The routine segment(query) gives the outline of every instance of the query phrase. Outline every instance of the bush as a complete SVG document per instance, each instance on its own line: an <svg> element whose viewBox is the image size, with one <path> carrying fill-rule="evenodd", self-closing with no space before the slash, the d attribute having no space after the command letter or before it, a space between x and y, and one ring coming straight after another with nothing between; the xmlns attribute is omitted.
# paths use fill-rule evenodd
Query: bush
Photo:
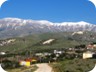
<svg viewBox="0 0 96 72"><path fill-rule="evenodd" d="M81 59L74 59L72 60L67 60L53 64L53 68L55 71L56 72L87 72L93 69L95 65L94 65L96 60L94 59L89 59L85 60Z"/></svg>
<svg viewBox="0 0 96 72"><path fill-rule="evenodd" d="M11 61L6 59L7 60L3 60L1 64L4 69L10 69L20 67L19 63L15 61Z"/></svg>

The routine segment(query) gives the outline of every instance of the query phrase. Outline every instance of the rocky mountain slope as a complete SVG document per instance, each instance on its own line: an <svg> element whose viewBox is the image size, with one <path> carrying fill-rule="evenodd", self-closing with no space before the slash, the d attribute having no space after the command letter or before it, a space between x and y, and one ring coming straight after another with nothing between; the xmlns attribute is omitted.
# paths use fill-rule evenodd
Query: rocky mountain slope
<svg viewBox="0 0 96 72"><path fill-rule="evenodd" d="M5 38L17 36L25 36L31 34L38 33L53 32L59 32L63 31L61 32L66 31L68 32L69 30L69 32L72 31L70 32L74 31L72 32L77 31L94 31L95 33L96 29L96 25L95 24L91 24L83 21L79 22L68 22L56 23L50 22L46 20L27 20L16 18L3 18L5 19L0 19L0 38Z"/></svg>

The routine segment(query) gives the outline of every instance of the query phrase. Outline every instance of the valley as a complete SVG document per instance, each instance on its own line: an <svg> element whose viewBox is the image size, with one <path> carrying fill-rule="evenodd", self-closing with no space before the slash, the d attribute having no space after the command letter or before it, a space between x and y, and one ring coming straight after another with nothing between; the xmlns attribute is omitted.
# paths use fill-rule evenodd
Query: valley
<svg viewBox="0 0 96 72"><path fill-rule="evenodd" d="M67 22L61 23L55 23L57 24L47 21L40 21L28 20L7 18L8 19L4 19L0 20L0 63L1 63L3 68L9 71L15 71L14 69L19 72L20 71L24 68L25 68L24 71L28 70L28 72L35 71L37 68L37 72L38 72L38 64L41 63L41 68L44 64L46 67L46 62L52 69L52 71L57 72L85 72L90 70L93 68L96 57L96 31L95 29L96 25L87 23L87 22L72 22L65 23ZM90 54L90 56L85 56L88 54ZM72 66L72 65L74 66L73 68L69 67ZM82 67L86 67L86 69L85 69ZM69 68L71 69L69 71L68 67ZM44 68L41 70L42 71ZM5 24L2 24L3 23Z"/></svg>

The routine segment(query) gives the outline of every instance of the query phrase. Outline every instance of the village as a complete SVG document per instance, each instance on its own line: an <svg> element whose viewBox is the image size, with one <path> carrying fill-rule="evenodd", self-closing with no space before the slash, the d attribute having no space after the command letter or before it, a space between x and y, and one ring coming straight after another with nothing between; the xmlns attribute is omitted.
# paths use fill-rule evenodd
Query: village
<svg viewBox="0 0 96 72"><path fill-rule="evenodd" d="M83 45L78 45L73 48L61 48L53 50L43 52L39 52L39 51L34 53L30 53L30 51L27 52L27 50L25 55L20 54L16 54L12 53L12 54L4 52L0 52L0 62L3 68L7 68L11 69L9 68L25 67L29 67L34 64L41 63L47 63L56 62L63 61L67 59L69 60L77 58L82 59L89 59L96 58L96 43L89 43L91 44ZM49 40L42 42L44 43L41 43L45 45L46 44L52 43L50 42L54 41L54 39L49 39ZM15 39L11 39L13 40L8 40L6 44L10 43L15 41ZM3 40L2 44L4 42Z"/></svg>

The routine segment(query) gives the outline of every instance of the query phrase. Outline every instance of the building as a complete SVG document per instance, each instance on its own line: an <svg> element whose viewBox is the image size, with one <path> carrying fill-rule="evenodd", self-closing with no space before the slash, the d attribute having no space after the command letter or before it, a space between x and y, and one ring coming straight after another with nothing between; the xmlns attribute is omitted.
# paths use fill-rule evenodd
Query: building
<svg viewBox="0 0 96 72"><path fill-rule="evenodd" d="M24 66L29 67L30 65L30 61L20 61L19 65L20 64L22 66Z"/></svg>
<svg viewBox="0 0 96 72"><path fill-rule="evenodd" d="M83 59L85 59L92 58L94 53L89 51L85 52L83 54Z"/></svg>

